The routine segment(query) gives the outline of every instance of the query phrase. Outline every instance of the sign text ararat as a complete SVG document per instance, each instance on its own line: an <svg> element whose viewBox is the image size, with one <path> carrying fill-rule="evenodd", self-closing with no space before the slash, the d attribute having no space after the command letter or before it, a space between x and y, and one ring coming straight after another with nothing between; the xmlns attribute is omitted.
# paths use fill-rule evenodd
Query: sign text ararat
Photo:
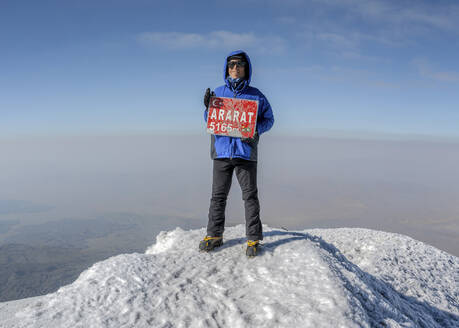
<svg viewBox="0 0 459 328"><path fill-rule="evenodd" d="M258 109L258 101L254 100L220 97L211 97L209 104L207 123L207 132L212 134L246 138L252 138L255 131Z"/></svg>

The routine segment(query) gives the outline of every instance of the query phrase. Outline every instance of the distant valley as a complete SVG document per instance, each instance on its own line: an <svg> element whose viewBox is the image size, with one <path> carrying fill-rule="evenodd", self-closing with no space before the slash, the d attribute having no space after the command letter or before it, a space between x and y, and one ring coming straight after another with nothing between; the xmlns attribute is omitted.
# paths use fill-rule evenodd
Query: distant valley
<svg viewBox="0 0 459 328"><path fill-rule="evenodd" d="M138 215L122 213L93 219L66 219L46 222L41 224L20 224L18 220L0 221L0 302L19 299L51 293L75 280L79 274L94 263L115 255L122 253L144 252L147 247L154 243L156 235L162 230L166 230L179 225L184 228L190 228L200 225L190 223L186 220L167 217L143 217Z"/></svg>

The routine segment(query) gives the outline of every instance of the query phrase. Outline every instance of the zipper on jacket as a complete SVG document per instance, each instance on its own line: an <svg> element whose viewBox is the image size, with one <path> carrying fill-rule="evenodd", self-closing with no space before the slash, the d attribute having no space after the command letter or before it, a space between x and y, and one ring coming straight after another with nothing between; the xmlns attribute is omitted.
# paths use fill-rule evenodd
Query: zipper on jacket
<svg viewBox="0 0 459 328"><path fill-rule="evenodd" d="M230 160L232 160L232 159L234 155L234 150L235 144L234 140L235 141L234 137L232 137L231 148ZM233 91L234 98L237 98L237 92L235 91Z"/></svg>

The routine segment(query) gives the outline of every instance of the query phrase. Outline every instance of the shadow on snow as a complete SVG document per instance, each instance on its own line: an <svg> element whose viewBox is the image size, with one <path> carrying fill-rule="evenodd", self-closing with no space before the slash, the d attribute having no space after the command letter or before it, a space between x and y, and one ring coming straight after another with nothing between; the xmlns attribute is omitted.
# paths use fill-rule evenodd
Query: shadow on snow
<svg viewBox="0 0 459 328"><path fill-rule="evenodd" d="M385 321L390 319L399 323L403 327L412 327L412 323L417 327L425 328L438 327L459 327L459 316L447 311L441 310L423 301L420 301L413 297L405 295L395 290L391 284L364 271L345 257L338 248L319 237L306 233L275 230L263 233L265 237L276 236L283 236L288 237L272 242L267 242L262 244L260 256L267 252L273 253L276 248L284 244L301 240L309 240L328 253L331 257L324 256L323 258L328 264L330 268L343 283L343 286L355 297L350 302L352 306L361 306L365 311L371 327L387 327ZM239 244L245 244L246 238L235 238L225 242L219 250ZM365 285L361 286L344 274L340 265L358 277Z"/></svg>

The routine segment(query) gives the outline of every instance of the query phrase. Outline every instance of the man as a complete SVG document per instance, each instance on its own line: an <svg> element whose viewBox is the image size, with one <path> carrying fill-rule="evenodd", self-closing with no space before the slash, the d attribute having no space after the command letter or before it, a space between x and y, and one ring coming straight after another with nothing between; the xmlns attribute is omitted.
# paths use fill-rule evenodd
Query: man
<svg viewBox="0 0 459 328"><path fill-rule="evenodd" d="M215 135L211 135L211 157L213 161L213 175L212 194L208 216L207 235L200 243L199 249L203 251L209 251L222 245L225 220L225 211L227 198L231 185L233 171L235 171L241 189L244 202L245 210L247 245L246 253L249 257L257 255L259 241L263 239L262 226L260 218L260 207L258 198L257 179L257 148L260 136L272 127L274 119L271 107L265 96L256 88L249 86L252 73L250 58L244 51L238 50L229 54L225 60L223 74L225 84L217 88L211 93L209 87L206 91L204 98L205 111L204 118L207 122L209 101L211 96L224 97L230 97L242 99L258 100L258 114L255 133L253 138L243 138Z"/></svg>

